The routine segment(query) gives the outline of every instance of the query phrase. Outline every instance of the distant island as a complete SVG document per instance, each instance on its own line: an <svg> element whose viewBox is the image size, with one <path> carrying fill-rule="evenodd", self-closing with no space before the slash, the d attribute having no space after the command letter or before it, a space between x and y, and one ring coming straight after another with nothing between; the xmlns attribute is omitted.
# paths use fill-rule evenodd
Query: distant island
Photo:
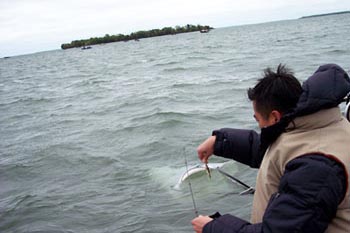
<svg viewBox="0 0 350 233"><path fill-rule="evenodd" d="M126 42L132 40L138 41L139 39L153 37L168 35L172 35L182 33L195 32L193 31L207 32L213 28L207 25L206 26L198 25L192 25L188 24L182 27L177 25L175 28L171 27L165 27L161 29L154 29L146 31L140 31L134 32L129 35L118 34L116 35L111 35L107 34L103 37L96 37L88 39L75 40L70 43L66 43L61 45L61 49L66 49L78 47L82 47L85 48L92 45L123 41Z"/></svg>
<svg viewBox="0 0 350 233"><path fill-rule="evenodd" d="M340 12L336 12L323 14L319 14L307 16L304 16L299 19L302 19L308 18L319 17L333 15L345 14L349 14L350 12L350 11L342 11Z"/></svg>

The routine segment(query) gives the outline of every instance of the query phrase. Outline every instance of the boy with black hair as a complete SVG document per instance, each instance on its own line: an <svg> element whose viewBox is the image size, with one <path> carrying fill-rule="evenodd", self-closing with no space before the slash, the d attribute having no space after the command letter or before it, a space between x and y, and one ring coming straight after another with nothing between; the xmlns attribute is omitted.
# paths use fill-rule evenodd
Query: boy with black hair
<svg viewBox="0 0 350 233"><path fill-rule="evenodd" d="M255 117L261 129L260 135L250 130L230 129L226 128L213 131L213 135L201 144L197 150L199 159L206 163L212 154L236 160L259 170L257 178L251 217L251 223L228 214L214 217L200 216L192 220L193 229L198 233L203 232L227 233L232 232L318 232L350 232L350 195L349 191L350 163L350 124L342 115L338 106L350 91L350 82L348 74L340 67L334 64L328 64L321 67L301 86L291 71L284 66L279 65L276 73L269 69L265 70L264 76L254 88L248 90L248 97L252 101Z"/></svg>

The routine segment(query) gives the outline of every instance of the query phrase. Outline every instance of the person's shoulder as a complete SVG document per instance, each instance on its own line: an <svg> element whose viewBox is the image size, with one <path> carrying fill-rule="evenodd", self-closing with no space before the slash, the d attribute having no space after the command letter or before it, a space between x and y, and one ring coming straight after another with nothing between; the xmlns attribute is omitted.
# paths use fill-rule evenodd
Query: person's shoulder
<svg viewBox="0 0 350 233"><path fill-rule="evenodd" d="M316 153L311 153L305 154L295 158L288 163L286 167L288 167L291 169L301 167L306 167L310 169L324 169L328 170L329 169L333 169L337 170L339 169L343 170L343 166L342 165L335 157L326 155L325 154L314 152Z"/></svg>
<svg viewBox="0 0 350 233"><path fill-rule="evenodd" d="M285 187L289 190L301 197L313 202L320 202L332 194L334 198L335 205L339 204L346 192L346 181L347 179L345 170L341 163L334 159L325 155L315 153L301 156L289 161L286 167L285 172L281 179L281 187Z"/></svg>

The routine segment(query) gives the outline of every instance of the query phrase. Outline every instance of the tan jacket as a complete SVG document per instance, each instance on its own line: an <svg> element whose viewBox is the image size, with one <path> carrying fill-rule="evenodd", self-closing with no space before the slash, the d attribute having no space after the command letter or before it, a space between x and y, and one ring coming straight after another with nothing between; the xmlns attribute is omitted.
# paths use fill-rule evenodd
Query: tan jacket
<svg viewBox="0 0 350 233"><path fill-rule="evenodd" d="M281 134L277 140L272 144L266 152L258 173L257 178L251 219L252 223L262 222L262 219L269 200L272 194L277 192L281 177L284 173L286 164L293 159L302 155L314 152L321 153L330 156L339 161L342 162L347 171L348 178L350 175L350 124L341 114L340 109L338 107L319 111L313 114L301 117L295 119L293 124L290 124L289 130L285 133ZM339 206L335 217L330 224L326 232L346 233L350 233L350 193L349 189L350 183L350 179L348 179L347 194ZM292 125L296 128L291 128Z"/></svg>

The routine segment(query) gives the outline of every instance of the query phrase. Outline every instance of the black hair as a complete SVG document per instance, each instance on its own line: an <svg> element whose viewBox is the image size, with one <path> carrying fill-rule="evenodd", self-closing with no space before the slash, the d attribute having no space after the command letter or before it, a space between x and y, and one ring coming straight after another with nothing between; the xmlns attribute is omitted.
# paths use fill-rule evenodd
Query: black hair
<svg viewBox="0 0 350 233"><path fill-rule="evenodd" d="M291 110L295 107L302 92L302 88L300 83L295 77L293 72L284 65L279 64L275 73L271 68L265 69L263 78L259 79L258 82L254 88L249 88L247 92L248 97L251 101L255 101L257 110L263 117L267 119L272 110L277 110L283 114L284 114Z"/></svg>

